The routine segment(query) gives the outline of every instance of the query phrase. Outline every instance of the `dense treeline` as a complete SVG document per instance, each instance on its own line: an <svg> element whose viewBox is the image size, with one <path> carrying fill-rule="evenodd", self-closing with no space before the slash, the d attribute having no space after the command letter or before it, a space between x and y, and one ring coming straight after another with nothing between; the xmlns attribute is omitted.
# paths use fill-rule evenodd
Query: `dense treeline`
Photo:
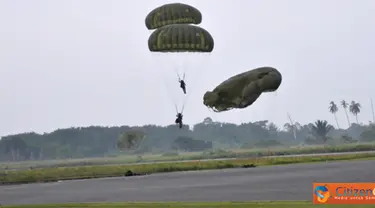
<svg viewBox="0 0 375 208"><path fill-rule="evenodd" d="M155 153L175 151L201 151L214 148L241 148L264 147L303 144L332 144L362 142L370 142L375 141L375 126L371 124L367 125L359 124L358 115L361 111L361 104L354 101L348 102L341 100L340 105L347 119L349 129L341 129L336 115L340 108L333 100L329 104L328 111L333 114L336 122L336 128L326 121L318 120L313 123L302 125L297 122L286 123L282 128L267 120L254 122L244 123L240 125L216 122L209 118L205 118L202 122L195 125L191 128L185 125L182 130L173 125L164 127L153 125L149 125L133 127L128 126L114 127L103 127L97 126L60 129L50 133L38 134L34 132L5 136L0 141L0 161L40 160L51 159L94 157L115 155L124 150L129 154ZM355 117L357 123L352 123L349 118L349 112Z"/></svg>
<svg viewBox="0 0 375 208"><path fill-rule="evenodd" d="M362 141L366 142L371 141L375 138L375 129L370 125L365 125L353 124L346 130L340 129L336 129L325 121L319 121L305 125L301 125L297 123L291 124L287 123L281 128L271 122L265 121L259 121L251 123L246 123L239 125L228 123L215 122L211 118L207 118L202 122L197 124L190 128L186 125L182 130L174 125L164 127L153 125L147 125L139 127L131 127L127 126L115 127L103 127L97 126L63 129L59 129L53 132L43 134L27 133L5 136L0 140L0 160L4 161L27 160L72 158L105 156L118 154L117 144L119 136L124 132L135 130L141 132L145 135L139 147L134 153L139 154L150 152L167 152L176 150L189 151L199 151L212 148L247 147L266 147L277 145L313 144L355 142Z"/></svg>

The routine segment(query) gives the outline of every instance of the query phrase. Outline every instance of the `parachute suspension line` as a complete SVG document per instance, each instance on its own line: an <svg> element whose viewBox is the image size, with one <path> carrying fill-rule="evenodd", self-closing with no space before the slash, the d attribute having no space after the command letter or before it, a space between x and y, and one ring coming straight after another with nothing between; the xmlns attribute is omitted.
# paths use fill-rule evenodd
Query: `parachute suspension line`
<svg viewBox="0 0 375 208"><path fill-rule="evenodd" d="M181 81L181 78L177 69L175 68L177 67L173 67L174 70L178 78L178 81Z"/></svg>
<svg viewBox="0 0 375 208"><path fill-rule="evenodd" d="M195 80L195 84L190 84L188 83L192 83L188 81L190 80L185 81L187 82L189 86L188 88L188 92L183 102L183 106L182 109L184 109L188 100L195 90L196 89L198 88L198 85L203 77L204 77L204 73L208 67L203 67L203 69L201 70L196 70L195 73L191 73L191 76L189 76L194 78L190 78L191 82L193 80ZM200 63L200 65L205 66L205 63L209 60L206 58L205 57L203 63ZM207 55L205 54L197 53L200 54L203 56ZM207 53L208 57L210 57L210 53ZM184 81L185 79L185 75L187 74L184 74ZM198 76L198 77L196 80L195 78ZM185 67L187 64L186 62ZM202 73L199 73L200 72Z"/></svg>
<svg viewBox="0 0 375 208"><path fill-rule="evenodd" d="M187 83L188 86L192 86L192 87L193 88L189 88L187 94L185 95L183 95L182 107L180 112L183 113L184 110L188 99L192 93L191 92L192 90L190 89L194 89L193 86L195 86L197 85L191 85L188 83L192 83L188 80L187 82L186 79L186 75L190 67L186 67L187 65L186 58L182 57L181 58L181 54L169 53L170 56L171 54L171 60L173 66L164 67L167 68L172 67L175 72L179 81L183 80ZM192 55L192 53L184 53L188 55ZM195 79L189 79L192 81ZM179 59L183 58L182 59L182 60ZM181 78L182 76L182 80Z"/></svg>
<svg viewBox="0 0 375 208"><path fill-rule="evenodd" d="M175 104L174 104L176 112L176 114L180 113L178 110L178 106ZM182 114L182 111L181 112Z"/></svg>
<svg viewBox="0 0 375 208"><path fill-rule="evenodd" d="M183 71L182 78L181 80L181 78L180 71L179 73L178 68L180 68L177 63L179 62L175 63L172 67L176 74L178 78L178 81L184 80L186 82L185 78L186 72L187 71ZM185 107L186 101L186 97L190 95L190 93L188 93L184 100L182 104L181 110L179 112L178 109L177 104L175 104L176 109L177 113L183 113ZM172 59L174 60L178 59L176 58ZM178 54L173 54L176 55ZM183 70L183 67L182 68Z"/></svg>
<svg viewBox="0 0 375 208"><path fill-rule="evenodd" d="M184 75L187 73L185 65L186 59L180 55L186 54L190 54L185 52L181 53L173 53L172 51L171 56L171 58L174 65L174 70L176 73L180 81L182 76L182 80L184 80Z"/></svg>
<svg viewBox="0 0 375 208"><path fill-rule="evenodd" d="M185 96L184 97L181 112L182 114L184 110L189 99L193 93L193 92L198 86L198 84L203 77L203 73L198 73L201 72L205 72L205 69L207 69L207 67L203 67L203 69L194 71L196 73L190 72L192 73L188 72L193 68L199 68L191 66L192 64L189 67L189 62L184 58L180 63L182 63L182 66L177 68L181 68L183 72L182 76L183 76L182 80L183 80L189 85L187 95ZM198 53L198 56L204 56L207 54L203 53L194 52L192 53L187 53L189 57L190 56L196 56ZM180 81L181 80L181 76L179 71L175 68L174 69L178 77ZM188 81L186 78L186 74L190 73L188 74L190 74L190 78ZM203 66L206 64L199 62L199 65ZM204 58L204 62L207 61L207 58ZM195 84L189 84L193 82L193 80ZM197 81L195 78L198 76L198 77ZM177 58L173 60L178 60ZM210 55L209 52L208 55Z"/></svg>
<svg viewBox="0 0 375 208"><path fill-rule="evenodd" d="M164 64L163 69L167 69L168 72L170 68L174 68L173 69L175 72L178 78L178 81L181 81L181 77L179 71L177 70L178 68L178 64L177 66L176 62L175 62L171 61L173 62L172 66L170 66L163 62L162 64ZM182 113L184 108L184 103L182 106L181 110L178 109L177 101L175 100L174 99L174 103L176 110L177 113ZM174 97L172 94L173 94L170 89L171 89L169 85L170 94ZM165 54L160 54L160 56L162 56ZM173 59L171 60L176 60L177 59ZM173 53L169 53L172 54L173 56ZM182 76L185 77L185 75ZM165 82L168 83L167 81ZM175 53L174 55L176 55ZM169 79L165 79L167 80ZM175 88L174 86L173 88Z"/></svg>
<svg viewBox="0 0 375 208"><path fill-rule="evenodd" d="M164 74L164 66L162 66L163 68L161 73L163 74L158 73L157 72L158 76L162 76L160 78L164 80L164 85L167 91L168 91L169 97L169 98L172 102L173 103L177 113L178 113L178 106L176 100L176 98L175 100L172 91L171 93L171 88L167 81L168 79L166 78L166 74ZM151 54L154 56L158 56L160 54ZM159 63L159 60L158 62L157 58L155 62Z"/></svg>
<svg viewBox="0 0 375 208"><path fill-rule="evenodd" d="M167 69L168 72L173 69L173 70L176 74L178 79L178 81L184 80L185 82L185 77L186 75L184 71L183 74L180 73L178 69L181 68L183 69L183 67L180 67L178 57L182 57L180 56L182 55L173 53L168 53L170 57L173 61L170 62L168 61L167 60L168 64L163 62L164 65L165 63L164 69ZM182 106L180 110L177 110L179 114L180 113L183 113L185 107L185 103L186 95L182 95L184 98L182 102ZM175 99L175 105L177 109L177 101ZM175 89L177 88L177 84L176 87L172 87ZM182 79L181 80L181 75L182 75ZM180 92L178 94L180 95ZM188 93L187 93L188 95L190 94ZM163 55L162 53L161 56ZM180 100L179 98L178 100Z"/></svg>

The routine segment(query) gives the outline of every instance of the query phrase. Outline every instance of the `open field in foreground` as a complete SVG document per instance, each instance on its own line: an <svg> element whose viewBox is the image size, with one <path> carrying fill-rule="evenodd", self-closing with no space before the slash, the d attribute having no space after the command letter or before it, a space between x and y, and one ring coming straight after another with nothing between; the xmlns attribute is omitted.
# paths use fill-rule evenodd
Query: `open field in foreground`
<svg viewBox="0 0 375 208"><path fill-rule="evenodd" d="M202 203L185 203L181 202L163 203L112 203L74 204L70 204L30 205L6 206L2 206L5 208L69 208L120 208L183 208L196 208L200 207L207 208L314 208L318 207L325 208L334 208L338 207L343 208L351 208L349 207L364 208L375 207L375 205L315 205L310 202L306 201L292 201L278 202L222 202L208 203L210 202Z"/></svg>
<svg viewBox="0 0 375 208"><path fill-rule="evenodd" d="M276 157L266 158L262 157L258 158L240 159L226 160L222 161L214 160L168 163L143 164L123 165L101 166L65 167L67 168L52 168L28 170L14 171L4 172L0 177L0 184L17 184L24 183L47 182L66 180L100 178L121 176L146 175L155 173L197 170L222 169L231 168L250 168L258 166L276 165L289 164L334 161L346 160L369 159L375 159L375 153L359 153L357 154L326 155L322 156L317 155L308 157L299 156L301 157Z"/></svg>
<svg viewBox="0 0 375 208"><path fill-rule="evenodd" d="M33 168L62 167L87 166L100 165L111 165L131 163L152 162L177 161L184 160L197 160L208 159L231 158L245 158L254 157L271 156L288 155L307 154L330 153L347 152L370 151L375 151L375 143L365 143L361 144L347 144L331 146L321 146L323 145L311 146L281 147L244 149L215 150L203 152L190 152L186 153L182 152L179 153L175 152L160 154L145 154L141 156L127 155L121 155L113 157L98 157L94 158L72 159L50 160L36 160L32 161L6 162L0 163L0 170L8 169L9 170L16 169L14 170Z"/></svg>

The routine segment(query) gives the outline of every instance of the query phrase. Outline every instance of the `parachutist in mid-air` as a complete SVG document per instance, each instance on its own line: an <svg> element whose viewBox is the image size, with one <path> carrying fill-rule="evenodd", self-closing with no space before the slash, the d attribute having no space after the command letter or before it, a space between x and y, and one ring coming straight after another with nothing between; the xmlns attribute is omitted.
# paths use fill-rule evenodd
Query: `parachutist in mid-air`
<svg viewBox="0 0 375 208"><path fill-rule="evenodd" d="M186 84L184 80L179 80L180 85L180 89L181 87L185 95L186 93Z"/></svg>
<svg viewBox="0 0 375 208"><path fill-rule="evenodd" d="M178 74L177 72L178 80L179 84L180 82L180 87L183 91L185 95L186 93L186 84L184 80L185 79L185 75L184 73L182 80Z"/></svg>
<svg viewBox="0 0 375 208"><path fill-rule="evenodd" d="M183 116L182 113L178 113L177 116L176 120L175 121L176 124L179 124L179 128L181 129L183 125L182 118L183 120Z"/></svg>

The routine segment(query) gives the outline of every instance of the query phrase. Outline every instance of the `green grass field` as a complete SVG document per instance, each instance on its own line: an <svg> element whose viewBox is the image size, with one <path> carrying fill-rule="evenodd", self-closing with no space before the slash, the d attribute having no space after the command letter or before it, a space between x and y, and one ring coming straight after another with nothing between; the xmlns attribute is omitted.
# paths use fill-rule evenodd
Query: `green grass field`
<svg viewBox="0 0 375 208"><path fill-rule="evenodd" d="M179 153L149 154L142 155L141 157L132 155L121 155L114 157L102 157L92 158L76 159L54 160L32 161L10 162L6 162L0 163L0 170L9 169L26 169L31 167L35 168L58 167L90 166L97 165L107 165L124 164L142 162L158 162L169 161L192 160L206 159L229 158L241 158L261 156L293 155L302 154L326 153L341 152L370 151L375 150L375 143L368 143L364 144L349 144L334 146L321 146L289 147L290 148L282 147L277 147L265 149L239 149L217 150L202 152Z"/></svg>
<svg viewBox="0 0 375 208"><path fill-rule="evenodd" d="M303 163L346 160L371 159L375 159L375 153L362 153L360 154L334 155L318 156L313 156L305 157L301 156L297 157L280 157L268 158L264 157L245 159L240 159L220 161L216 160L180 162L171 163L137 164L126 165L96 166L66 167L64 168L51 168L27 170L0 172L0 184L34 183L37 182L49 182L63 180L83 179L122 176L126 176L126 174L133 173L141 175L165 172L217 169L248 167L258 166Z"/></svg>
<svg viewBox="0 0 375 208"><path fill-rule="evenodd" d="M207 208L268 208L314 208L318 207L325 208L334 208L338 207L343 208L348 208L352 207L359 208L364 208L375 207L375 205L315 205L310 202L304 201L299 202L291 201L286 201L284 202L234 202L198 203L185 203L181 202L165 203L105 203L83 204L67 204L33 205L4 206L2 207L7 208L100 208L151 208L196 208L200 207Z"/></svg>

